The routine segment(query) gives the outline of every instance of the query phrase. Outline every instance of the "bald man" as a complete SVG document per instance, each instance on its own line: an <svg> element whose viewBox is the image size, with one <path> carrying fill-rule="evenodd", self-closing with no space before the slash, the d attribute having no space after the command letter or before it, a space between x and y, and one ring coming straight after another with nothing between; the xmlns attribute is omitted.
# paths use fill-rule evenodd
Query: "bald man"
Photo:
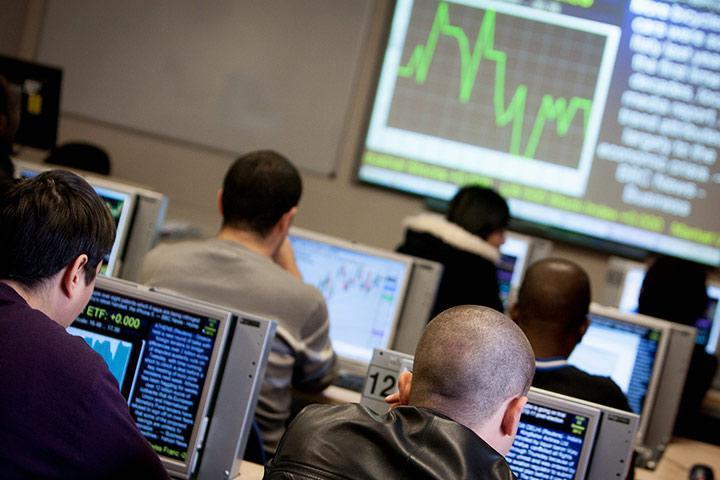
<svg viewBox="0 0 720 480"><path fill-rule="evenodd" d="M408 479L448 479L509 480L515 478L504 459L513 442L534 370L534 357L529 343L519 328L507 317L489 308L476 306L459 306L442 312L428 324L417 347L414 363L414 373L403 372L398 379L397 405L385 415L376 415L358 404L336 406L314 405L306 408L291 424L265 474L265 479L326 479L349 478Z"/></svg>
<svg viewBox="0 0 720 480"><path fill-rule="evenodd" d="M589 324L588 315L591 296L590 281L585 271L576 264L567 260L550 258L536 262L528 270L518 293L517 302L510 307L510 315L521 328L529 340L536 355L536 372L532 386L631 412L627 399L620 388L610 378L591 375L568 364L567 359L575 347L581 340Z"/></svg>

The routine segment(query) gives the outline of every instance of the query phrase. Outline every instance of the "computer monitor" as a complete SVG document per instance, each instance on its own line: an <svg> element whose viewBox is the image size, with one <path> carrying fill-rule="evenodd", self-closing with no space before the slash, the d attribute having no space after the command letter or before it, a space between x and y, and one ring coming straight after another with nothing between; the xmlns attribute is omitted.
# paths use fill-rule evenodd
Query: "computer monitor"
<svg viewBox="0 0 720 480"><path fill-rule="evenodd" d="M626 396L633 412L642 415L639 433L641 439L649 420L649 413L653 407L671 333L670 323L647 317L624 313L615 309L592 304L589 316L590 324L580 344L576 346L568 360L570 364L590 374L610 377L620 388Z"/></svg>
<svg viewBox="0 0 720 480"><path fill-rule="evenodd" d="M513 301L514 297L522 282L526 270L533 263L548 256L552 248L552 242L507 231L504 243L500 246L500 259L497 265L497 274L500 297L506 308Z"/></svg>
<svg viewBox="0 0 720 480"><path fill-rule="evenodd" d="M334 349L347 369L363 374L372 356L373 348L389 348L393 342L413 264L412 259L406 256L369 247L293 227L290 233L290 239L298 267L305 282L315 286L323 294L328 307L330 323L330 336Z"/></svg>
<svg viewBox="0 0 720 480"><path fill-rule="evenodd" d="M48 150L56 146L62 81L62 70L48 66L4 56L0 56L0 76L5 77L20 97L20 122L15 138L15 143L43 150Z"/></svg>
<svg viewBox="0 0 720 480"><path fill-rule="evenodd" d="M101 273L108 276L114 276L133 281L139 281L142 264L145 254L156 244L161 226L164 220L168 204L168 200L166 196L158 192L139 186L92 175L85 172L72 170L87 180L109 207L116 224L116 238L110 253L106 257L101 268ZM56 166L22 161L15 161L18 176L22 178L32 177L44 171L60 168Z"/></svg>
<svg viewBox="0 0 720 480"><path fill-rule="evenodd" d="M521 423L514 443L506 459L519 479L554 478L600 480L615 478L625 478L629 469L639 422L639 415L534 388L528 394L529 400L521 418ZM376 349L366 375L361 404L378 414L386 413L389 407L383 398L397 390L397 377L403 370L412 370L413 356L396 351Z"/></svg>
<svg viewBox="0 0 720 480"><path fill-rule="evenodd" d="M416 346L421 336L425 326L431 319L432 310L434 306L439 285L442 278L443 264L425 259L411 256L413 264L412 271L407 289L400 320L392 347L394 350L410 354L414 354Z"/></svg>
<svg viewBox="0 0 720 480"><path fill-rule="evenodd" d="M233 317L230 311L191 300L152 291L124 281L99 277L93 294L87 306L67 331L82 338L103 357L119 384L121 393L127 400L130 412L140 431L152 446L171 475L189 479L195 471L210 417L210 408L226 346L226 335Z"/></svg>

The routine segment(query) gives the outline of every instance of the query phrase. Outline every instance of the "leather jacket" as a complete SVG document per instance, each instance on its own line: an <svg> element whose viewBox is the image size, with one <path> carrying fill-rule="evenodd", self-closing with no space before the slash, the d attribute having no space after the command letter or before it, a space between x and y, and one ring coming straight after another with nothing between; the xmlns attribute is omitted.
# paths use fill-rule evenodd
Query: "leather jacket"
<svg viewBox="0 0 720 480"><path fill-rule="evenodd" d="M509 480L516 479L503 457L468 428L430 409L409 406L399 407L383 415L377 415L357 403L337 406L312 405L304 409L290 425L278 448L276 455L266 466L264 479L277 480L396 479L444 479Z"/></svg>

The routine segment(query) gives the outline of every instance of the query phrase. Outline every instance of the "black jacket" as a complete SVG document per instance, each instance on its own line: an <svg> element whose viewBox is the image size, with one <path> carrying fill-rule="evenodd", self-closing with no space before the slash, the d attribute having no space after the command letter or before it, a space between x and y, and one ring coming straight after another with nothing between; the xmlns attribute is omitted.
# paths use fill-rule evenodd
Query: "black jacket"
<svg viewBox="0 0 720 480"><path fill-rule="evenodd" d="M270 480L317 480L378 479L383 480L406 479L443 479L509 480L516 479L503 457L469 429L432 410L407 406L394 409L383 415L377 415L357 403L337 406L312 405L304 409L290 425L278 448L276 455L267 466L264 478Z"/></svg>
<svg viewBox="0 0 720 480"><path fill-rule="evenodd" d="M398 252L431 260L443 264L444 270L437 294L432 317L446 309L458 305L470 304L486 306L502 312L503 306L500 297L495 263L500 253L491 245L438 215L423 214L406 220L407 229L404 243L397 248Z"/></svg>

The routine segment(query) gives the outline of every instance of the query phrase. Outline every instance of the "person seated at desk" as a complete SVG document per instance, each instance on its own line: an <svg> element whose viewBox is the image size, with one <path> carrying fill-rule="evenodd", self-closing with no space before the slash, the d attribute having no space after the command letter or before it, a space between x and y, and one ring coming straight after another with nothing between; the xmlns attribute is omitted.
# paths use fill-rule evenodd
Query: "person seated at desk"
<svg viewBox="0 0 720 480"><path fill-rule="evenodd" d="M0 479L54 478L61 479L159 479L167 477L158 457L138 430L115 380L106 363L82 338L70 335L65 330L85 307L93 290L102 259L112 247L115 233L112 217L105 204L84 180L70 172L50 171L12 185L0 200L0 366Z"/></svg>
<svg viewBox="0 0 720 480"><path fill-rule="evenodd" d="M466 304L484 305L499 311L504 310L499 291L496 263L500 258L499 248L505 241L505 231L510 219L508 205L501 195L490 189L478 186L466 186L459 190L450 203L446 216L430 213L423 213L406 219L404 223L406 230L404 242L397 248L398 252L438 262L443 265L444 271L437 291L435 304L432 311L433 316L451 307Z"/></svg>
<svg viewBox="0 0 720 480"><path fill-rule="evenodd" d="M504 458L513 443L534 371L534 358L529 342L518 327L507 317L489 308L477 306L459 306L441 313L427 325L416 350L413 373L403 371L398 378L399 393L387 398L394 407L385 415L377 415L358 403L335 406L313 405L305 408L290 425L274 457L267 466L264 478L269 480L363 478L386 479L456 479L507 480L515 478Z"/></svg>
<svg viewBox="0 0 720 480"><path fill-rule="evenodd" d="M335 355L330 345L327 307L320 291L302 282L287 235L291 223L296 214L302 190L302 183L298 171L286 158L273 151L257 151L245 155L236 160L227 172L218 201L224 222L216 238L160 245L148 254L143 265L142 280L145 284L174 291L187 296L278 321L277 333L272 345L255 415L266 452L272 455L283 433L291 408L291 387L310 392L323 390L334 378Z"/></svg>
<svg viewBox="0 0 720 480"><path fill-rule="evenodd" d="M591 296L590 281L586 272L579 266L567 260L552 258L539 261L529 267L519 290L517 302L510 306L510 315L528 337L536 356L536 372L532 386L627 411L631 411L628 401L620 388L610 378L591 375L567 363L567 359L582 338L589 325L588 315Z"/></svg>
<svg viewBox="0 0 720 480"><path fill-rule="evenodd" d="M638 302L638 313L685 325L694 326L697 320L707 313L709 299L707 293L707 267L684 260L670 257L659 257L649 267L642 284ZM677 416L674 431L675 435L683 436L710 443L720 444L720 420L701 414L701 407L718 367L718 361L716 357L707 353L704 345L696 344L693 351Z"/></svg>

